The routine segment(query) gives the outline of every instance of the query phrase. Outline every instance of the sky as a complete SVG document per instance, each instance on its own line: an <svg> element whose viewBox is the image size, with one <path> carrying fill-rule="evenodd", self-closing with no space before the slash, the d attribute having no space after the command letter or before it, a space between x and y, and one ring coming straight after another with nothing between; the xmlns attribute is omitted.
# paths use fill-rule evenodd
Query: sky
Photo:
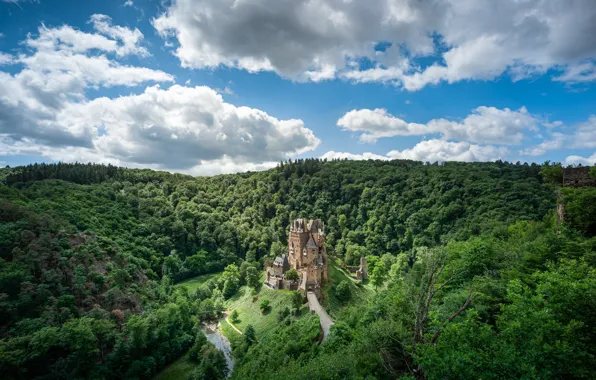
<svg viewBox="0 0 596 380"><path fill-rule="evenodd" d="M268 169L283 160L311 157L361 159L410 159L428 162L459 161L561 162L567 165L596 165L596 7L593 0L174 0L105 0L99 1L45 0L0 0L0 165L16 166L36 162L92 162L206 175Z"/></svg>

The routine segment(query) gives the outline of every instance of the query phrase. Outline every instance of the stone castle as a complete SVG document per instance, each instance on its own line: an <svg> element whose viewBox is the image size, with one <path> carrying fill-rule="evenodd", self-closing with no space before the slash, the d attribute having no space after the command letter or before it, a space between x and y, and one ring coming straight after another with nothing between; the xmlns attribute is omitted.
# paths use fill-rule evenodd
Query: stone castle
<svg viewBox="0 0 596 380"><path fill-rule="evenodd" d="M277 257L271 266L266 268L266 284L276 289L300 290L304 294L311 291L320 297L323 283L328 281L328 260L325 245L324 223L318 219L313 220L297 219L291 222L289 229L288 248L288 253ZM300 275L298 280L287 279L285 274L289 269L293 269Z"/></svg>

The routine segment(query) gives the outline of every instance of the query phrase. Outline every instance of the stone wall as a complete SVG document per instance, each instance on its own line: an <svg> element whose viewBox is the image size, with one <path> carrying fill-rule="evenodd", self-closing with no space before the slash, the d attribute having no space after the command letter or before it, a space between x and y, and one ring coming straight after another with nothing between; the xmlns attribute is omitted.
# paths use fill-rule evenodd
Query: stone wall
<svg viewBox="0 0 596 380"><path fill-rule="evenodd" d="M596 187L596 179L591 177L590 176L590 167L579 167L575 168L565 168L563 171L563 185L566 187Z"/></svg>

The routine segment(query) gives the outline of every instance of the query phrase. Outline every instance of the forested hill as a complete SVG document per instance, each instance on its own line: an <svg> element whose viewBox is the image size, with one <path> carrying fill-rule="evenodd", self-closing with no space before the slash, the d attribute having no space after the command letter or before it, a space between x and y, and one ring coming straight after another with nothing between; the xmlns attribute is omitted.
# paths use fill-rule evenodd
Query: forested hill
<svg viewBox="0 0 596 380"><path fill-rule="evenodd" d="M504 163L450 163L430 165L411 161L323 161L314 159L283 163L269 171L210 177L199 177L98 165L56 164L0 169L0 360L0 370L8 379L149 378L197 342L195 323L221 310L221 302L242 284L247 266L260 267L285 249L288 222L295 217L321 218L326 224L328 250L341 261L354 265L361 256L385 257L389 266L401 257L399 274L387 280L387 290L379 293L370 309L354 311L346 331L325 345L336 345L334 350L312 347L292 352L265 371L259 347L252 348L240 362L237 377L275 377L281 363L289 365L288 378L298 378L326 362L339 359L339 351L353 359L366 347L384 347L358 336L362 323L355 315L388 320L393 331L411 331L407 321L388 316L389 310L403 308L410 298L398 298L409 286L414 294L419 278L391 293L392 285L425 271L416 266L419 261L460 243L458 265L469 272L457 281L457 290L487 271L500 280L493 284L487 278L484 291L494 290L477 311L479 320L494 327L500 314L498 303L506 297L507 282L520 277L523 284L537 284L541 279L531 277L554 259L542 251L555 252L555 248L535 247L529 257L516 248L504 253L502 247L515 245L516 240L528 242L540 234L555 236L552 223L556 197L552 188L542 184L541 166ZM386 355L376 353L366 368L380 378L408 374L443 377L440 369L422 366L441 352L415 348L428 342L413 338ZM192 295L172 283L197 275L224 270L223 279ZM558 228L561 239L569 235L581 252L590 252L589 242L572 230ZM436 328L431 319L441 320L453 310L438 308L417 329ZM461 249L478 237L492 246ZM344 366L345 377L360 378L356 367ZM459 290L448 299L451 308L462 298ZM516 264L509 268L515 252ZM480 263L474 268L467 260ZM578 200L580 209L586 200Z"/></svg>
<svg viewBox="0 0 596 380"><path fill-rule="evenodd" d="M3 189L3 198L14 203L33 206L39 211L49 212L62 218L80 231L88 230L115 239L122 238L151 249L142 256L154 263L152 267L160 276L161 260L175 250L180 260L204 250L216 260L252 257L259 259L285 246L285 234L290 219L301 216L322 218L326 223L330 246L352 263L359 255L406 251L415 246L433 246L452 238L463 239L491 230L502 223L509 224L517 220L539 220L555 206L553 191L542 186L537 165L517 165L505 163L447 163L443 165L427 165L411 161L338 161L302 160L264 172L196 178L181 175L98 165L37 165L11 169L5 180L8 187Z"/></svg>

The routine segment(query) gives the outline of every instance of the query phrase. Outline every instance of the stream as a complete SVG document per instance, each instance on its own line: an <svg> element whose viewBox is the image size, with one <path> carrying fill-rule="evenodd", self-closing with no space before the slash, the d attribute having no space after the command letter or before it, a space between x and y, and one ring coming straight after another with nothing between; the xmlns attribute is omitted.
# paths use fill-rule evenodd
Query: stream
<svg viewBox="0 0 596 380"><path fill-rule="evenodd" d="M222 333L220 329L218 329L221 323L225 323L225 315L216 325L214 324L204 325L202 329L208 341L214 344L217 349L223 352L228 366L229 371L227 377L230 377L232 373L234 365L234 360L232 359L232 355L230 343L226 337Z"/></svg>

